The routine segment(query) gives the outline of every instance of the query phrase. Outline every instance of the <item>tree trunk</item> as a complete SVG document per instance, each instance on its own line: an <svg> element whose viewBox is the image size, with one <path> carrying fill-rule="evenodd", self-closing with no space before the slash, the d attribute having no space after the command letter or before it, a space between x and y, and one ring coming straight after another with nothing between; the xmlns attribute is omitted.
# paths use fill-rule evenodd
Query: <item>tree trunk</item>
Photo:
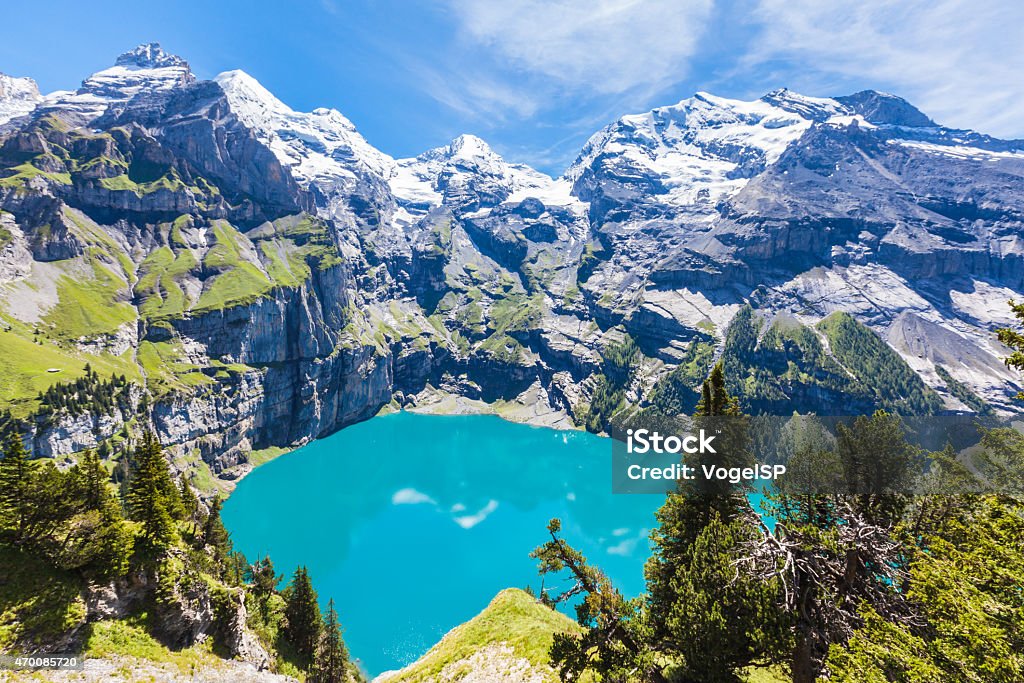
<svg viewBox="0 0 1024 683"><path fill-rule="evenodd" d="M793 651L792 666L793 683L815 683L817 676L816 668L814 664L813 651L813 646L809 634L803 633L798 634L798 641Z"/></svg>

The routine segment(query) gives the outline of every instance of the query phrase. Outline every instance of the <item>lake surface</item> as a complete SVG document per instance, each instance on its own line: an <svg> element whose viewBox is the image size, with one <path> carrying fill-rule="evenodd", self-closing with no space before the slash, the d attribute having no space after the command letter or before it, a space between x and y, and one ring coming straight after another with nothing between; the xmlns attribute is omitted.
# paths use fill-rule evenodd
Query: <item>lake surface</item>
<svg viewBox="0 0 1024 683"><path fill-rule="evenodd" d="M226 502L223 515L236 547L252 561L266 553L288 578L298 564L307 564L323 605L334 597L350 651L372 676L413 662L453 627L475 616L503 588L541 585L530 551L547 539L546 525L553 516L563 519L563 536L606 571L623 593L633 597L643 591L643 565L650 553L647 538L663 496L611 494L611 442L588 433L560 431L512 423L493 416L431 416L404 412L370 419L285 455L261 467L244 479Z"/></svg>

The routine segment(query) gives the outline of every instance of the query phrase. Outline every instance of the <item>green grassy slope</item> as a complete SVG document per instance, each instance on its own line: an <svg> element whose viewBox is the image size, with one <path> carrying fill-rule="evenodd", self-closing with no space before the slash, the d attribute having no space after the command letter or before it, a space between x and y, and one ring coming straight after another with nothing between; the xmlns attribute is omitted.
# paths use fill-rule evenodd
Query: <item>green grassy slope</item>
<svg viewBox="0 0 1024 683"><path fill-rule="evenodd" d="M418 661L402 670L382 676L379 681L390 683L414 683L438 680L443 670L445 680L458 680L469 672L470 658L492 646L503 645L512 651L504 650L506 655L487 662L497 667L522 665L521 659L528 662L532 672L552 681L558 680L555 672L550 668L549 651L554 634L578 630L576 623L568 617L543 605L520 589L506 589L497 595L485 610L468 622L453 629Z"/></svg>

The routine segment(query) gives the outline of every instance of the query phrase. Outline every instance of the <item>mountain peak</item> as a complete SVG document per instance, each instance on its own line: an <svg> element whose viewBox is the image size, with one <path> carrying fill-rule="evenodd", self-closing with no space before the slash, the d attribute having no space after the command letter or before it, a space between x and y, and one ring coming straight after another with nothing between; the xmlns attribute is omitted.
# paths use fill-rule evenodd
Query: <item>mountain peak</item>
<svg viewBox="0 0 1024 683"><path fill-rule="evenodd" d="M225 93L232 110L242 123L254 129L257 135L271 150L282 164L290 168L301 186L317 180L323 186L347 187L352 190L358 178L366 180L369 174L377 176L381 182L390 175L393 161L366 141L351 121L336 109L319 107L308 113L295 111L272 93L256 79L242 70L231 70L217 75L214 80Z"/></svg>
<svg viewBox="0 0 1024 683"><path fill-rule="evenodd" d="M73 92L59 91L48 95L44 106L48 110L59 110L81 121L92 120L100 116L113 104L123 105L137 97L145 99L180 88L188 86L196 81L187 62L178 56L165 52L158 43L149 43L137 47L120 55L112 66L92 74L83 81L79 89Z"/></svg>
<svg viewBox="0 0 1024 683"><path fill-rule="evenodd" d="M439 146L428 150L419 155L416 160L445 164L453 162L469 162L475 165L483 164L484 166L507 165L507 162L482 139L472 134L461 134L446 145Z"/></svg>
<svg viewBox="0 0 1024 683"><path fill-rule="evenodd" d="M836 97L835 100L847 107L870 123L878 125L889 125L911 127L937 127L936 123L918 109L902 98L892 94L871 90L864 90L848 96Z"/></svg>
<svg viewBox="0 0 1024 683"><path fill-rule="evenodd" d="M214 77L214 81L226 92L233 101L251 103L246 109L246 113L256 116L262 110L283 111L292 112L289 108L268 90L256 79L244 71L238 69L224 72Z"/></svg>
<svg viewBox="0 0 1024 683"><path fill-rule="evenodd" d="M35 108L36 104L42 100L37 84L30 78L19 78L0 73L0 125L11 119L27 114Z"/></svg>
<svg viewBox="0 0 1024 683"><path fill-rule="evenodd" d="M773 90L762 97L761 101L765 102L784 110L810 120L817 121L824 121L834 116L846 114L846 108L834 99L806 96L783 87Z"/></svg>
<svg viewBox="0 0 1024 683"><path fill-rule="evenodd" d="M154 42L140 45L131 50L119 55L115 62L115 66L130 67L149 69L182 66L187 66L187 62L179 56L166 52L159 43Z"/></svg>
<svg viewBox="0 0 1024 683"><path fill-rule="evenodd" d="M477 136L470 134L461 134L452 141L447 147L451 157L468 158L494 156L498 156L486 142Z"/></svg>

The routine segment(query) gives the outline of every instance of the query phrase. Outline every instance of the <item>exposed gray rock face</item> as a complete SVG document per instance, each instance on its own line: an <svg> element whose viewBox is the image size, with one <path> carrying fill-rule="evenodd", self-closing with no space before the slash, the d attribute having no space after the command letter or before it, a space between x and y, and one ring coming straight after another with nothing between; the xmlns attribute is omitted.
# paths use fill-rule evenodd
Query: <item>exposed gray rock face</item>
<svg viewBox="0 0 1024 683"><path fill-rule="evenodd" d="M881 125L903 126L914 128L928 128L937 127L935 123L924 114L903 99L896 96L870 90L866 90L848 96L835 98L836 101L845 106L872 124Z"/></svg>
<svg viewBox="0 0 1024 683"><path fill-rule="evenodd" d="M269 669L272 663L269 655L257 637L247 626L247 611L244 599L244 593L240 590L232 595L236 600L231 604L232 615L223 637L226 646L232 657L252 665L259 671L265 671Z"/></svg>
<svg viewBox="0 0 1024 683"><path fill-rule="evenodd" d="M226 480L244 474L251 450L306 442L373 414L396 396L409 405L436 388L488 401L528 395L578 417L585 412L609 347L629 333L644 354L644 380L629 387L630 401L643 403L651 386L704 343L721 355L733 317L748 304L766 321L792 318L829 351L815 322L843 310L886 340L952 411L966 409L944 377L951 377L998 411L1011 409L1018 382L1002 365L993 330L1012 321L1001 302L1024 292L1024 144L941 127L901 98L870 91L829 100L778 90L750 103L701 93L670 107L621 118L593 136L561 179L504 160L481 140L468 135L411 159L394 159L375 149L336 111L295 112L241 71L198 82L185 61L148 44L119 57L117 64L86 79L76 93L55 93L0 131L0 248L0 308L18 324L15 334L41 336L70 364L103 353L119 355L146 388L135 402L186 468L193 453ZM106 420L62 419L35 436L37 453L63 456L102 441L132 417L115 414ZM118 319L93 321L68 340L51 321L73 282ZM813 386L788 395L792 409L841 411L844 395Z"/></svg>
<svg viewBox="0 0 1024 683"><path fill-rule="evenodd" d="M205 581L197 580L187 583L181 580L161 582L158 578L141 573L135 573L106 585L89 585L84 592L86 608L86 620L90 622L122 619L135 612L144 601L150 601L159 617L161 630L158 635L166 644L176 647L187 647L214 637L231 657L248 664L258 671L268 670L271 665L270 657L258 638L247 626L247 610L242 589L231 589L218 606Z"/></svg>
<svg viewBox="0 0 1024 683"><path fill-rule="evenodd" d="M87 620L92 621L120 619L129 615L133 609L145 596L147 588L147 582L144 576L137 574L132 574L127 577L105 585L89 585L85 591L86 613Z"/></svg>

